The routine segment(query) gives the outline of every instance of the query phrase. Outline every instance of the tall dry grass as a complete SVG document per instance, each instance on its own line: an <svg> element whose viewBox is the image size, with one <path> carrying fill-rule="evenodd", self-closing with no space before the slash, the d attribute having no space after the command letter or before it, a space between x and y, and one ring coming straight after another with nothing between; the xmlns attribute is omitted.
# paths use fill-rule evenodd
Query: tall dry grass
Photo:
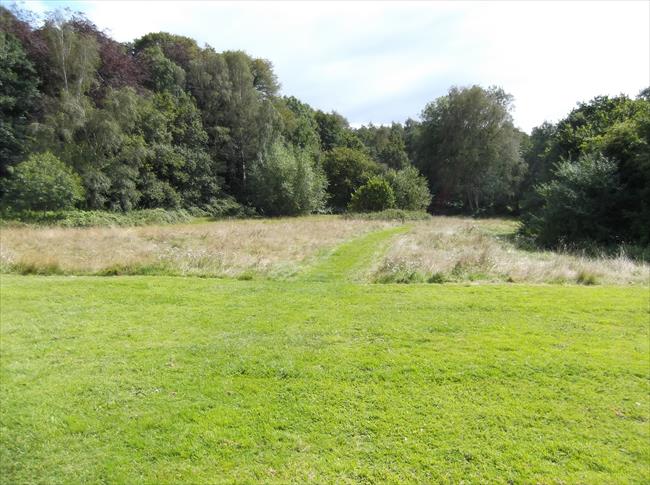
<svg viewBox="0 0 650 485"><path fill-rule="evenodd" d="M374 281L429 281L433 282L456 281L500 281L538 283L625 284L649 284L650 270L648 264L636 262L622 253L612 257L605 255L597 257L573 254L568 252L538 251L527 251L517 248L507 237L516 231L516 223L497 219L477 220L448 217L434 217L430 221L417 223L412 231L395 239L374 276Z"/></svg>
<svg viewBox="0 0 650 485"><path fill-rule="evenodd" d="M305 217L289 219L220 221L208 223L167 226L78 228L37 228L33 227L3 228L0 232L0 269L5 272L83 274L159 274L246 277L261 275L280 278L292 275L321 252L329 249L353 237L391 225L380 221L346 220L334 217Z"/></svg>

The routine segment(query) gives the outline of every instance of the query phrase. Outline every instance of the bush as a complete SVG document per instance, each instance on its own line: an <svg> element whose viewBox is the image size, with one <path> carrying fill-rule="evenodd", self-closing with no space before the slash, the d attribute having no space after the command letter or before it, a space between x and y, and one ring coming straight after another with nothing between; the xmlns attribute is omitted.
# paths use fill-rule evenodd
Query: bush
<svg viewBox="0 0 650 485"><path fill-rule="evenodd" d="M307 214L321 210L324 206L326 179L306 150L287 147L279 142L272 145L269 151L259 158L252 167L249 182L249 191L251 201L261 214L270 216Z"/></svg>
<svg viewBox="0 0 650 485"><path fill-rule="evenodd" d="M522 234L534 237L537 242L545 246L572 245L593 243L620 243L622 236L615 230L619 225L620 212L618 209L621 189L618 178L616 164L600 155L584 155L575 162L563 161L556 165L553 179L537 187L536 191L541 200L541 206L523 219Z"/></svg>
<svg viewBox="0 0 650 485"><path fill-rule="evenodd" d="M381 211L395 207L395 194L387 181L379 177L372 177L368 182L360 187L353 193L349 206L349 210L360 212L370 212Z"/></svg>
<svg viewBox="0 0 650 485"><path fill-rule="evenodd" d="M386 179L395 193L396 207L400 209L415 211L423 211L427 209L431 202L432 198L426 178L421 175L416 167L408 167L398 171L390 170L386 173Z"/></svg>
<svg viewBox="0 0 650 485"><path fill-rule="evenodd" d="M3 206L19 211L28 210L59 210L70 209L83 199L84 193L79 175L50 152L38 154L33 154L26 160L16 165L10 177L3 182Z"/></svg>
<svg viewBox="0 0 650 485"><path fill-rule="evenodd" d="M17 220L24 223L49 226L72 227L119 226L136 226L184 223L192 221L192 217L188 211L184 210L147 209L131 211L126 213L103 211L32 211L12 212L3 214L3 218Z"/></svg>
<svg viewBox="0 0 650 485"><path fill-rule="evenodd" d="M233 218L254 217L258 215L254 208L240 204L233 198L228 196L220 199L212 199L209 203L201 205L201 207L192 207L188 208L188 212L193 216L198 217L211 217L216 219L223 218Z"/></svg>

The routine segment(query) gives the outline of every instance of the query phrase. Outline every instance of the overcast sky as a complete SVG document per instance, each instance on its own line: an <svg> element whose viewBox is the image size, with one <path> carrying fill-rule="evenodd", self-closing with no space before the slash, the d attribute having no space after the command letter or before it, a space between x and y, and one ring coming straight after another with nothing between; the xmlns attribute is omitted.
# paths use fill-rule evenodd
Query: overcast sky
<svg viewBox="0 0 650 485"><path fill-rule="evenodd" d="M26 8L40 12L62 5L84 12L87 17L119 41L129 41L149 32L164 31L189 36L218 50L244 50L251 55L272 60L284 94L293 95L319 109L339 111L355 126L369 123L382 124L418 117L426 103L445 93L451 85L499 85L515 97L514 123L526 131L546 120L555 121L567 114L578 101L585 101L597 95L636 94L650 83L650 2L404 2L193 2L187 1L127 2L102 0L97 2L25 1Z"/></svg>

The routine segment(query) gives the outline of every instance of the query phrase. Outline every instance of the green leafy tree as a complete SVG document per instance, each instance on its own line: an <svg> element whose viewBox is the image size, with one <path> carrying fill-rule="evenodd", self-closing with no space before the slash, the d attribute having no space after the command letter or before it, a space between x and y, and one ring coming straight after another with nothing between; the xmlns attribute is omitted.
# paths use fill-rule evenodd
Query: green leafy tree
<svg viewBox="0 0 650 485"><path fill-rule="evenodd" d="M70 209L83 199L83 190L80 178L72 169L51 153L32 154L27 160L16 165L11 176L3 181L3 205L15 210L51 210Z"/></svg>
<svg viewBox="0 0 650 485"><path fill-rule="evenodd" d="M306 214L320 210L324 207L326 179L307 151L288 147L280 142L275 142L256 162L252 167L249 186L251 202L261 214L272 216Z"/></svg>
<svg viewBox="0 0 650 485"><path fill-rule="evenodd" d="M355 133L351 129L347 120L341 115L335 112L327 113L318 110L315 114L315 118L322 151L328 151L338 147L344 147L358 150L365 151L366 149L363 143Z"/></svg>
<svg viewBox="0 0 650 485"><path fill-rule="evenodd" d="M571 244L588 242L611 243L620 243L625 235L612 229L618 225L616 219L620 216L617 209L620 203L621 187L617 172L616 163L599 155L583 155L576 161L562 161L557 164L551 180L538 186L536 190L543 202L540 208L525 218L524 232L534 236L538 242L546 246L556 246L560 244Z"/></svg>
<svg viewBox="0 0 650 485"><path fill-rule="evenodd" d="M545 121L543 124L532 129L531 135L525 139L526 143L522 145L522 155L525 161L527 168L521 189L524 194L533 190L534 185L547 181L551 175L553 166L557 161L559 156L555 151L555 135L557 131L556 126Z"/></svg>
<svg viewBox="0 0 650 485"><path fill-rule="evenodd" d="M630 99L625 96L613 97L599 96L586 103L581 103L556 125L544 124L534 129L531 135L529 148L524 154L529 168L525 183L524 220L528 222L530 213L545 217L547 213L542 208L547 202L542 198L543 192L531 190L534 186L554 181L556 173L549 168L567 159L593 158L601 154L616 166L616 178L620 186L620 195L612 209L616 216L607 218L608 229L612 237L599 236L601 242L611 242L616 238L631 243L649 244L650 240L650 226L647 222L650 218L650 158L650 102L641 95L636 99ZM582 240L576 233L564 234L567 243ZM591 233L591 239L596 239L596 235ZM567 238L579 238L574 241Z"/></svg>
<svg viewBox="0 0 650 485"><path fill-rule="evenodd" d="M231 51L220 54L211 49L204 49L197 60L191 63L188 81L191 90L203 115L203 123L209 138L208 148L213 158L225 161L225 178L230 191L241 201L245 199L248 192L246 187L250 169L253 163L279 136L281 124L280 118L270 98L277 86L272 82L269 63L259 62L240 51Z"/></svg>
<svg viewBox="0 0 650 485"><path fill-rule="evenodd" d="M583 154L593 151L597 147L600 137L610 129L614 124L622 122L634 116L643 105L643 102L637 102L622 95L616 97L598 96L586 103L578 103L578 107L571 111L568 116L557 124L553 145L549 154L550 158L555 160L564 159L576 159Z"/></svg>
<svg viewBox="0 0 650 485"><path fill-rule="evenodd" d="M0 178L8 175L10 165L18 161L23 154L28 142L27 125L39 99L39 94L38 90L39 80L33 65L18 39L10 33L0 32L0 162Z"/></svg>
<svg viewBox="0 0 650 485"><path fill-rule="evenodd" d="M629 242L637 242L646 245L650 244L650 191L650 100L639 99L635 102L638 104L636 113L628 118L612 125L598 141L596 149L617 163L617 172L621 182L622 188L619 213L622 217L616 221Z"/></svg>
<svg viewBox="0 0 650 485"><path fill-rule="evenodd" d="M69 13L60 10L52 13L47 17L41 30L48 47L48 60L52 75L52 79L48 79L48 88L51 95L57 95L62 91L73 96L78 97L86 94L97 81L96 76L100 61L98 44L94 36L76 31L74 19Z"/></svg>
<svg viewBox="0 0 650 485"><path fill-rule="evenodd" d="M390 170L385 174L385 178L393 190L395 197L395 204L397 208L406 210L423 211L427 209L431 202L432 198L426 178L423 177L415 167L410 166L398 171Z"/></svg>
<svg viewBox="0 0 650 485"><path fill-rule="evenodd" d="M381 168L366 155L363 151L342 147L337 147L324 154L323 161L323 166L328 182L329 203L334 210L341 211L346 209L350 201L353 192L362 185L373 175L381 172Z"/></svg>
<svg viewBox="0 0 650 485"><path fill-rule="evenodd" d="M512 97L499 88L484 89L478 86L467 88L451 88L448 94L429 104L424 110L417 162L422 173L427 177L436 196L437 205L441 207L459 205L465 210L473 213L502 204L504 199L514 196L516 188L524 172L524 165L519 151L520 135L513 125L510 113Z"/></svg>
<svg viewBox="0 0 650 485"><path fill-rule="evenodd" d="M299 148L305 149L314 154L320 154L320 140L318 132L318 125L315 118L315 113L308 104L300 102L296 97L286 97L276 101L276 108L282 120L282 134L286 141Z"/></svg>
<svg viewBox="0 0 650 485"><path fill-rule="evenodd" d="M144 85L151 90L158 92L162 92L167 91L178 94L184 89L185 81L185 72L182 68L166 57L162 50L159 46L152 46L143 50L138 54L141 63L145 68L146 75Z"/></svg>
<svg viewBox="0 0 650 485"><path fill-rule="evenodd" d="M399 170L409 165L409 159L406 151L405 136L404 128L400 124L394 123L390 126L375 126L371 124L357 129L356 133L368 149L371 157L388 168Z"/></svg>
<svg viewBox="0 0 650 485"><path fill-rule="evenodd" d="M387 181L380 177L374 176L369 179L366 183L358 188L352 195L349 206L350 210L356 212L372 212L385 210L395 207L395 195L392 188Z"/></svg>
<svg viewBox="0 0 650 485"><path fill-rule="evenodd" d="M185 72L189 71L191 63L199 57L200 53L200 49L195 40L184 36L176 35L164 32L158 32L156 33L149 33L138 39L133 44L133 53L137 57L144 51L148 49L159 49L165 58L181 68Z"/></svg>

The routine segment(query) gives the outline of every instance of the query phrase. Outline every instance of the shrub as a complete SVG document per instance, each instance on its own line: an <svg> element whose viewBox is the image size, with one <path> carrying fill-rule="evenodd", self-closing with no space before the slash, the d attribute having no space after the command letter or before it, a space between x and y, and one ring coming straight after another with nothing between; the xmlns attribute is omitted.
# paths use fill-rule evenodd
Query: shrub
<svg viewBox="0 0 650 485"><path fill-rule="evenodd" d="M368 212L381 211L395 207L395 195L391 187L385 179L375 176L368 180L368 182L360 187L353 193L349 206L349 210L360 212Z"/></svg>
<svg viewBox="0 0 650 485"><path fill-rule="evenodd" d="M209 216L215 218L229 218L254 217L258 215L254 208L243 205L235 200L233 197L228 196L218 199L214 199L200 209L194 208L192 211L194 215L201 217Z"/></svg>
<svg viewBox="0 0 650 485"><path fill-rule="evenodd" d="M584 285L595 285L598 281L596 275L585 270L581 270L578 274L576 278L576 283Z"/></svg>
<svg viewBox="0 0 650 485"><path fill-rule="evenodd" d="M395 194L396 204L396 208L413 211L423 211L427 209L431 202L432 198L426 178L421 175L416 167L408 167L398 171L390 170L386 173L386 178Z"/></svg>
<svg viewBox="0 0 650 485"><path fill-rule="evenodd" d="M616 231L621 214L618 209L621 189L618 178L616 164L600 155L584 155L576 161L562 161L556 165L553 179L535 188L541 202L540 207L523 219L522 234L534 237L538 243L547 246L586 244L591 242L604 243L621 243L621 234Z"/></svg>
<svg viewBox="0 0 650 485"><path fill-rule="evenodd" d="M3 188L4 197L3 205L15 210L57 210L70 209L83 199L84 193L79 175L50 152L38 154L33 154L26 160L15 166L10 177L4 181Z"/></svg>
<svg viewBox="0 0 650 485"><path fill-rule="evenodd" d="M120 226L135 226L186 223L192 220L190 213L184 210L167 210L158 208L132 211L127 213L103 211L26 211L3 214L4 219L11 219L31 224L50 226L71 227Z"/></svg>

